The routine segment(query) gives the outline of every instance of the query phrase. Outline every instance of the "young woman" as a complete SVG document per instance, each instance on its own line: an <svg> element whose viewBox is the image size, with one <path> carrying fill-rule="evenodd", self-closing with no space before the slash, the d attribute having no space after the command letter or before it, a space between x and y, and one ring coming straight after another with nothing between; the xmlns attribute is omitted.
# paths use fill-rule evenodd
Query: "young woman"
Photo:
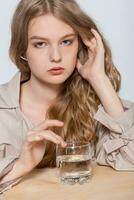
<svg viewBox="0 0 134 200"><path fill-rule="evenodd" d="M108 165L117 170L134 170L134 104L121 99L118 95L120 84L120 75L113 64L110 50L99 30L91 18L84 13L74 0L32 0L21 0L18 5L13 18L12 27L12 34L10 50L10 56L12 60L18 67L19 71L10 82L0 86L0 128L1 132L0 137L0 188L2 192L10 188L21 180L24 175L28 173L36 167L55 167L55 144L59 144L64 147L67 140L88 141L91 145L92 156L96 158L96 162L102 165Z"/></svg>

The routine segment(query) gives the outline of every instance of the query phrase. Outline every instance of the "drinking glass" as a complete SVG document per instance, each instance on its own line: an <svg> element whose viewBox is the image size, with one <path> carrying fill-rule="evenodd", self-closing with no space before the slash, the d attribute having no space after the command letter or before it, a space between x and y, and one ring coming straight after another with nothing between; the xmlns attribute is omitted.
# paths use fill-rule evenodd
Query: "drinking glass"
<svg viewBox="0 0 134 200"><path fill-rule="evenodd" d="M90 143L84 142L67 142L67 146L65 147L61 147L60 145L56 145L56 163L58 170L58 174L61 181L61 182L70 184L74 184L77 183L82 184L89 181L92 172L91 159Z"/></svg>

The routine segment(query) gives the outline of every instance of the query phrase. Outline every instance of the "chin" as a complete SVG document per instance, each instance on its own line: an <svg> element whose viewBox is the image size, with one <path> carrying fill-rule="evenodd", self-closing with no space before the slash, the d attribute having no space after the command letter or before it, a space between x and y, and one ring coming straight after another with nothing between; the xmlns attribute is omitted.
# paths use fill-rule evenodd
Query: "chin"
<svg viewBox="0 0 134 200"><path fill-rule="evenodd" d="M67 79L68 78L60 77L54 77L52 78L48 79L50 80L44 80L42 81L49 84L60 85L58 84L63 84Z"/></svg>

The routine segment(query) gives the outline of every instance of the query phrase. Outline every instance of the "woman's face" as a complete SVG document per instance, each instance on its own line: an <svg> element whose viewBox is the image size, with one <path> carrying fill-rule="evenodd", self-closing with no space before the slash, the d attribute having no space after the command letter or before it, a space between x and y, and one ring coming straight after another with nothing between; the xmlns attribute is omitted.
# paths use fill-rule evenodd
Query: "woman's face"
<svg viewBox="0 0 134 200"><path fill-rule="evenodd" d="M78 49L78 37L74 30L73 31L72 27L61 21L50 14L49 14L42 16L32 19L30 22L28 30L28 47L26 52L26 56L28 60L29 66L31 70L31 75L33 76L40 81L52 84L60 84L64 82L72 73L73 72L76 65ZM58 68L54 70L50 70L53 68ZM59 68L63 68L64 69L59 69Z"/></svg>

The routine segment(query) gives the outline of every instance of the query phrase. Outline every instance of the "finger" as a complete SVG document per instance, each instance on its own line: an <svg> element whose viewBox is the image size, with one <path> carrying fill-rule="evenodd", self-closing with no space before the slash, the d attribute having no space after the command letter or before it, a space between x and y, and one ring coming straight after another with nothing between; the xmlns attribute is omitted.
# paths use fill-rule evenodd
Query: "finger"
<svg viewBox="0 0 134 200"><path fill-rule="evenodd" d="M97 45L97 41L95 37L94 37L91 39L89 39L85 37L83 37L82 40L84 44L85 44L88 49L88 54L94 53L93 54L96 52Z"/></svg>
<svg viewBox="0 0 134 200"><path fill-rule="evenodd" d="M90 47L92 44L91 40L87 39L89 38L83 37L82 40L84 44L88 47Z"/></svg>
<svg viewBox="0 0 134 200"><path fill-rule="evenodd" d="M50 127L55 126L62 127L64 124L64 122L57 120L46 120L44 121L35 127L34 126L33 131L37 131L35 130L40 131L44 129L45 130L49 128Z"/></svg>
<svg viewBox="0 0 134 200"><path fill-rule="evenodd" d="M66 146L66 144L64 140L59 136L52 131L48 130L44 130L46 131L41 131L39 132L40 131L37 132L36 130L36 134L34 133L28 136L27 142L28 141L30 143L43 140L47 140L57 144L61 144L62 146Z"/></svg>
<svg viewBox="0 0 134 200"><path fill-rule="evenodd" d="M76 67L79 73L80 73L83 66L80 62L80 60L78 58L76 65Z"/></svg>
<svg viewBox="0 0 134 200"><path fill-rule="evenodd" d="M42 131L38 134L42 136L43 136L45 140L48 140L57 144L61 144L61 145L65 146L66 144L62 137L57 135L57 134L50 130L44 130L46 131Z"/></svg>
<svg viewBox="0 0 134 200"><path fill-rule="evenodd" d="M28 136L27 141L29 143L31 143L39 141L43 141L44 139L45 138L41 135L38 135L32 134Z"/></svg>
<svg viewBox="0 0 134 200"><path fill-rule="evenodd" d="M101 36L100 35L95 29L91 29L91 31L95 37L97 42L98 47L102 49L104 49L104 47Z"/></svg>
<svg viewBox="0 0 134 200"><path fill-rule="evenodd" d="M97 46L97 41L95 37L93 39L92 37L91 43L89 47L90 50L94 50Z"/></svg>
<svg viewBox="0 0 134 200"><path fill-rule="evenodd" d="M59 143L63 146L66 146L66 143L62 137L54 133L56 138L61 142Z"/></svg>

